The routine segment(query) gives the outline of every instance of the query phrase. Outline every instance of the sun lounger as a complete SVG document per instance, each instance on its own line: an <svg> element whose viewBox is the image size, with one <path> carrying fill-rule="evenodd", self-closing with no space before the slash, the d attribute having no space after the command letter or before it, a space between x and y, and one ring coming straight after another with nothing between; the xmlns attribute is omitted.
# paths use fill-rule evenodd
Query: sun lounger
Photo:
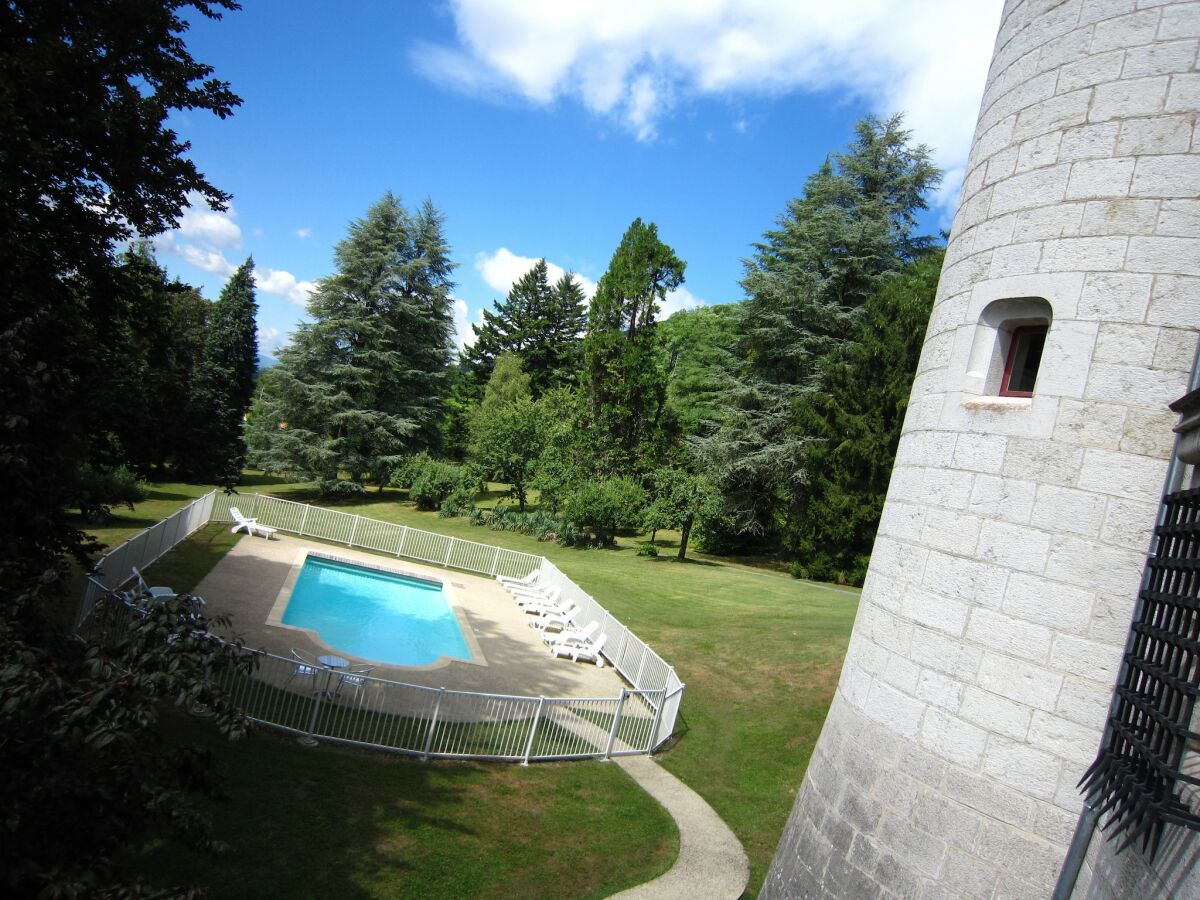
<svg viewBox="0 0 1200 900"><path fill-rule="evenodd" d="M126 593L126 598L133 602L143 603L147 601L158 602L176 597L177 593L173 588L165 586L152 586L148 585L138 568L134 565L131 569L135 582L131 590Z"/></svg>
<svg viewBox="0 0 1200 900"><path fill-rule="evenodd" d="M601 655L601 651L607 639L607 635L602 632L594 643L582 644L571 644L555 643L550 647L553 656L569 657L576 662L585 661L592 662L598 667L605 666L605 661Z"/></svg>
<svg viewBox="0 0 1200 900"><path fill-rule="evenodd" d="M571 624L573 617L581 611L578 606L572 604L564 611L544 614L534 618L529 624L536 629L547 631L561 631Z"/></svg>
<svg viewBox="0 0 1200 900"><path fill-rule="evenodd" d="M231 533L236 533L239 529L245 528L248 535L253 535L258 534L269 540L271 536L277 532L277 529L259 524L256 519L245 517L237 507L230 507L230 513L236 523L231 529Z"/></svg>
<svg viewBox="0 0 1200 900"><path fill-rule="evenodd" d="M564 629L558 634L548 634L543 636L543 640L552 646L586 645L599 628L599 622L593 621L583 629Z"/></svg>

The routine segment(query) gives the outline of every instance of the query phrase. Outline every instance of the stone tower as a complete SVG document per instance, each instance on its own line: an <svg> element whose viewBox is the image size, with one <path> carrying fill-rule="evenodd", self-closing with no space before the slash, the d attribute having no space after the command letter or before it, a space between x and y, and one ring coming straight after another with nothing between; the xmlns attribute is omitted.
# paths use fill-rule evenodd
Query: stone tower
<svg viewBox="0 0 1200 900"><path fill-rule="evenodd" d="M1171 402L1185 392L1200 323L1200 93L1200 3L1181 0L1006 0L968 168L880 527L840 683L761 896L1049 897L1082 807L1076 783L1098 751L1172 448Z"/></svg>

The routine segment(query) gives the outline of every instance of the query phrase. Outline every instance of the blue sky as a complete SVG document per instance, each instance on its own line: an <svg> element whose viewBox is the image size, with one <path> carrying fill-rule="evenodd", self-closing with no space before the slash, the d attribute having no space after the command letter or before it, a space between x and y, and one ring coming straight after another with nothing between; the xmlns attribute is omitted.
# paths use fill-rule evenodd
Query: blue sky
<svg viewBox="0 0 1200 900"><path fill-rule="evenodd" d="M156 239L157 253L170 272L215 298L232 268L253 254L259 278L260 340L267 353L288 339L313 284L332 271L332 251L349 224L389 189L413 206L428 196L443 213L456 262L456 312L461 334L537 257L581 275L589 288L602 274L625 228L636 216L657 223L660 236L687 262L686 285L665 310L739 300L742 261L827 154L844 147L861 115L904 110L917 139L929 143L949 178L925 222L928 231L949 225L1000 14L1001 0L617 0L469 0L347 3L252 1L220 22L198 21L186 37L192 53L229 81L245 102L230 120L183 112L172 121L204 173L234 199L224 214L193 206L175 231Z"/></svg>

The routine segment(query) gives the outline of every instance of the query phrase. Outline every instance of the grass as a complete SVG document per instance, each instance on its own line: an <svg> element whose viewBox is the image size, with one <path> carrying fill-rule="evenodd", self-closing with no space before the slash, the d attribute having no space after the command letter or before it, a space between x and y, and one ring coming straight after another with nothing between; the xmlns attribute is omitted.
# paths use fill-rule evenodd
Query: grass
<svg viewBox="0 0 1200 900"><path fill-rule="evenodd" d="M658 757L661 763L704 797L739 836L751 860L750 896L758 893L830 704L857 607L858 591L800 581L759 566L698 556L682 563L673 558L679 536L659 531L657 543L664 556L638 558L633 550L644 536L626 536L611 550L573 550L515 533L471 526L466 519L448 519L416 511L399 490L387 489L351 501L328 505L383 520L547 556L672 663L687 686L676 738ZM307 486L251 473L240 490L265 493L298 501L322 503ZM165 484L155 490L189 497L203 489ZM172 561L171 555L154 567L155 581ZM550 835L558 828L558 816L545 829ZM144 522L141 505L135 518Z"/></svg>
<svg viewBox="0 0 1200 900"><path fill-rule="evenodd" d="M653 877L672 865L678 845L669 816L615 765L589 762L521 766L447 762L420 763L384 754L327 746L313 752L299 749L294 740L266 732L232 746L188 720L172 720L169 726L178 736L213 747L219 756L232 802L210 804L217 832L231 847L218 861L180 852L167 841L153 845L136 860L149 879L158 885L205 884L209 898L278 897L336 897L351 900L390 900L394 898L503 898L542 895L600 898Z"/></svg>

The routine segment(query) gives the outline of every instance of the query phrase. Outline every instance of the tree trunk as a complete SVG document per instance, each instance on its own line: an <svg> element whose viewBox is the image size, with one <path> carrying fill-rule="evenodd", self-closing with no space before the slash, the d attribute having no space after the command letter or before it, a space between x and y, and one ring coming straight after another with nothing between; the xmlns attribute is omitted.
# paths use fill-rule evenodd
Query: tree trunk
<svg viewBox="0 0 1200 900"><path fill-rule="evenodd" d="M684 523L681 532L680 548L676 558L683 561L686 557L686 553L691 529L694 521L694 517L689 517Z"/></svg>

